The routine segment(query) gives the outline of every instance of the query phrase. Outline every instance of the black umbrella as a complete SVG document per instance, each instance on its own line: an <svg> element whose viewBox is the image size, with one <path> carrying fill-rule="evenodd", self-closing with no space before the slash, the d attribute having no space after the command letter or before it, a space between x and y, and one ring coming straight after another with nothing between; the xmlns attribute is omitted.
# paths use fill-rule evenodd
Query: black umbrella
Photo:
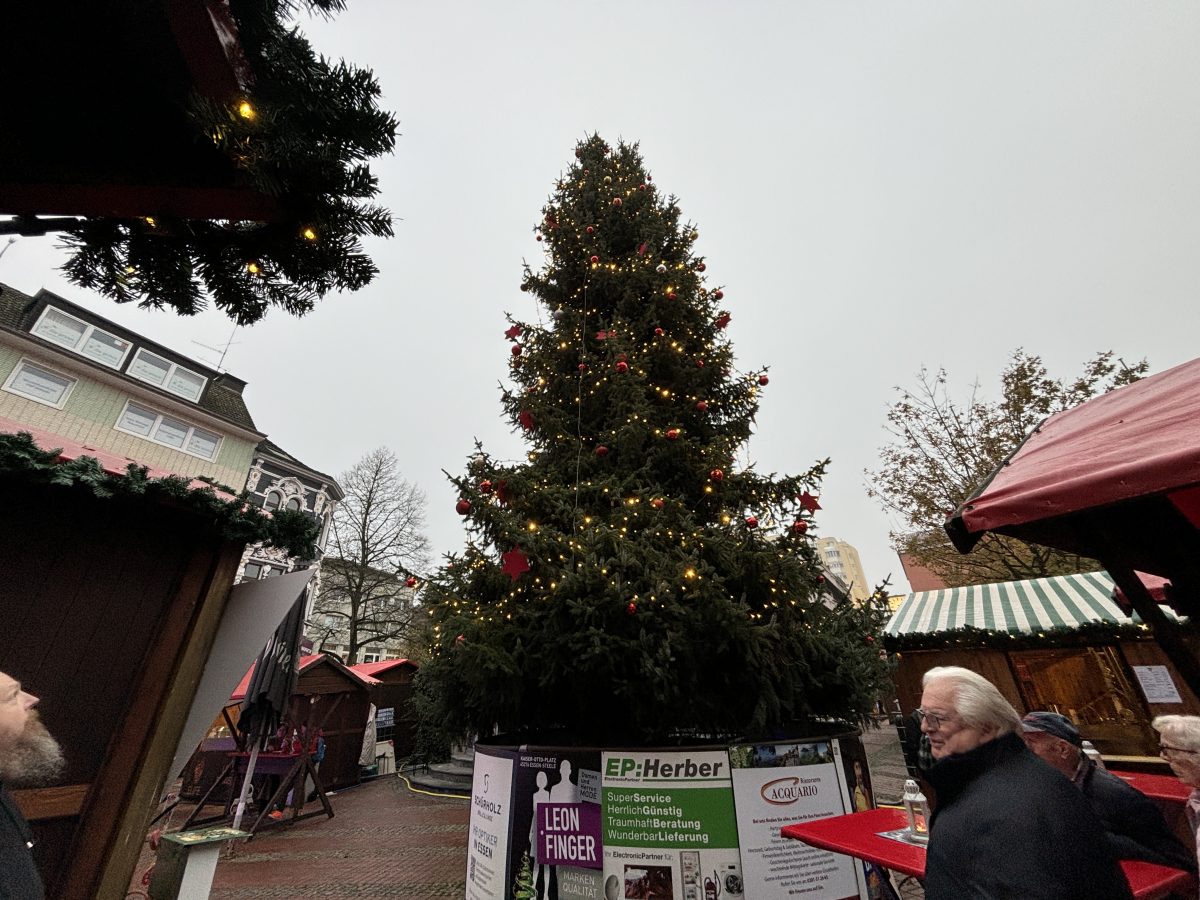
<svg viewBox="0 0 1200 900"><path fill-rule="evenodd" d="M238 730L251 740L250 758L240 794L232 828L238 828L244 812L257 758L265 736L274 731L287 709L296 681L298 670L298 651L303 628L307 591L302 591L286 617L257 657L238 721Z"/></svg>
<svg viewBox="0 0 1200 900"><path fill-rule="evenodd" d="M261 743L261 737L274 731L287 709L297 678L298 651L303 629L306 593L302 591L296 602L256 659L254 670L246 692L238 722L238 729L244 735L258 735Z"/></svg>

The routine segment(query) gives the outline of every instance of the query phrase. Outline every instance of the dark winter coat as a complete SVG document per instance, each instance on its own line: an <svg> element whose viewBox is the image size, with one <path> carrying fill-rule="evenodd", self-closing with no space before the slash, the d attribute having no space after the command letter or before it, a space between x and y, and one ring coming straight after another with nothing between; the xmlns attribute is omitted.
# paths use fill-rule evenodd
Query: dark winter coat
<svg viewBox="0 0 1200 900"><path fill-rule="evenodd" d="M1195 852L1185 847L1171 831L1158 807L1146 796L1119 778L1098 768L1095 763L1085 757L1082 763L1083 769L1077 776L1076 783L1090 801L1094 810L1107 831L1110 845L1118 859L1138 860L1196 872L1197 862Z"/></svg>
<svg viewBox="0 0 1200 900"><path fill-rule="evenodd" d="M34 863L32 853L33 837L28 825L7 788L0 784L0 900L42 900L44 893L43 884Z"/></svg>
<svg viewBox="0 0 1200 900"><path fill-rule="evenodd" d="M932 816L926 867L926 900L996 900L1001 897L1028 900L1130 900L1133 894L1106 841L1104 829L1085 797L1071 782L1034 755L1017 734L1007 734L963 754L954 754L936 762L925 774L937 792L938 804Z"/></svg>

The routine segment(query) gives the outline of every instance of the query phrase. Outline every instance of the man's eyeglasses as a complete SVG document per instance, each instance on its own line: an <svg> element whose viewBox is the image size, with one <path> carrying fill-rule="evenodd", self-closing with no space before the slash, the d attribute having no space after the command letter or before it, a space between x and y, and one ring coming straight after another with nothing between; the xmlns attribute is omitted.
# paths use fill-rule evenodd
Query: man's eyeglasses
<svg viewBox="0 0 1200 900"><path fill-rule="evenodd" d="M1197 755L1200 751L1180 748L1164 744L1160 744L1159 749L1160 755L1167 756L1174 754Z"/></svg>
<svg viewBox="0 0 1200 900"><path fill-rule="evenodd" d="M918 707L914 712L917 718L920 723L928 722L929 726L934 730L940 729L943 724L950 721L953 717L952 715L943 713L939 714Z"/></svg>

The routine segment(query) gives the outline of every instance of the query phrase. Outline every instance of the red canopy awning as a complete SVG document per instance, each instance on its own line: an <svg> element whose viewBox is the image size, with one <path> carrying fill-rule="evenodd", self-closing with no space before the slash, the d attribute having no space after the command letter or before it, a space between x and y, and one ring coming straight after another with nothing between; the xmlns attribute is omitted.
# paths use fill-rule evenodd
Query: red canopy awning
<svg viewBox="0 0 1200 900"><path fill-rule="evenodd" d="M1180 512L1200 513L1200 457L1200 363L1197 359L1101 396L1045 420L946 524L953 541L964 553L985 533L1149 495L1171 495L1183 488L1195 488L1172 499Z"/></svg>

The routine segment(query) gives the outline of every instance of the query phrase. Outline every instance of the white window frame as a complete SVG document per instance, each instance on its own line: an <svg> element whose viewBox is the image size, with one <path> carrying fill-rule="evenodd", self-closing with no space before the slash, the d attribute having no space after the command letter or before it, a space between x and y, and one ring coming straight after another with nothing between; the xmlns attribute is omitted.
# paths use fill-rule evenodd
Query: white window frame
<svg viewBox="0 0 1200 900"><path fill-rule="evenodd" d="M114 429L121 432L209 462L215 462L223 445L224 436L217 432L197 426L172 414L165 414L147 404L128 398L117 419ZM154 413L156 417L148 436L129 429L121 427L121 423L129 409L130 404L134 404L150 412ZM159 439L154 436L164 417L178 421L188 427L180 447ZM188 446L196 430L215 435L217 439L212 456L206 456L189 450Z"/></svg>
<svg viewBox="0 0 1200 900"><path fill-rule="evenodd" d="M1 389L27 400L59 410L63 409L77 384L77 379L53 368L23 356L15 366ZM30 367L64 379L69 382L60 400L56 403L52 403L42 398L25 393L17 389L14 385L21 371L26 365Z"/></svg>
<svg viewBox="0 0 1200 900"><path fill-rule="evenodd" d="M208 378L186 367L173 362L163 355L144 347L139 347L129 365L126 374L135 379L153 385L191 402L198 402L207 385ZM168 369L161 383L142 376L133 371L133 367L137 362L139 356L144 353L154 356L168 364ZM182 371L200 379L201 383L198 391L194 397L170 388L169 384L177 371Z"/></svg>
<svg viewBox="0 0 1200 900"><path fill-rule="evenodd" d="M107 367L119 370L124 364L134 346L134 342L91 324L55 306L47 305L42 312L30 331L31 334L54 345L68 349L85 358ZM75 322L84 327L83 335L72 345L60 341L37 332L51 312ZM84 352L83 348L87 346L89 339L97 332L127 345L118 362L113 363Z"/></svg>

